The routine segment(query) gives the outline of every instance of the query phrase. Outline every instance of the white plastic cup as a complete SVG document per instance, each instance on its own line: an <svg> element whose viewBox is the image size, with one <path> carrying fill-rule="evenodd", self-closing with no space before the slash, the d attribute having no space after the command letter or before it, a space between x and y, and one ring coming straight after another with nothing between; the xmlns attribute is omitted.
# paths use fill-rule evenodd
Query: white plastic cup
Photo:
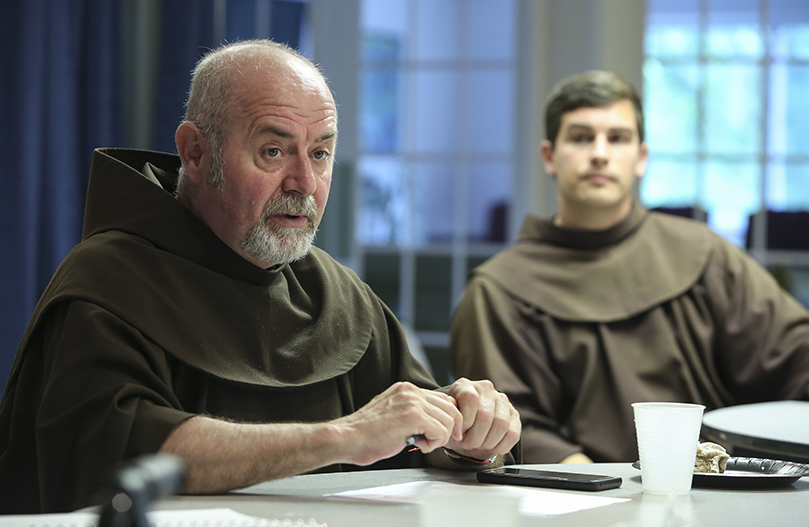
<svg viewBox="0 0 809 527"><path fill-rule="evenodd" d="M657 402L641 402L632 404L634 416L640 460L642 484L645 493L664 495L679 495L688 494L691 488L704 406L696 404Z"/></svg>

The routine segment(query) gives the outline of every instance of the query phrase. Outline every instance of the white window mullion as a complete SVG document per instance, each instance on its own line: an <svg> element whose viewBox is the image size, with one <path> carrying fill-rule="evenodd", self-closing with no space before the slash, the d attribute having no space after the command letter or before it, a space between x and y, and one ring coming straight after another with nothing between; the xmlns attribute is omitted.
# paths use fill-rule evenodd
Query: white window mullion
<svg viewBox="0 0 809 527"><path fill-rule="evenodd" d="M413 109L418 107L417 87L416 76L419 68L414 59L417 55L417 44L419 36L417 2L407 2L407 25L409 38L407 40L401 69L405 95L403 116L404 126L403 156L406 200L404 234L401 244L399 271L399 316L403 322L411 325L415 325L416 282L415 221L417 215L415 193L413 188L416 171L417 147L416 127L417 121Z"/></svg>
<svg viewBox="0 0 809 527"><path fill-rule="evenodd" d="M759 0L759 30L763 40L764 48L764 55L760 64L761 72L760 82L761 96L760 102L761 106L760 121L761 138L759 159L760 181L760 206L755 218L752 239L751 255L763 265L767 265L768 242L767 237L767 211L768 207L767 192L768 162L770 158L769 145L769 135L770 110L768 102L770 98L770 87L772 62L771 44L769 22L769 2L765 0Z"/></svg>
<svg viewBox="0 0 809 527"><path fill-rule="evenodd" d="M469 10L461 10L458 35L459 62L456 68L459 81L458 86L458 140L456 144L456 164L454 172L455 183L455 230L452 244L450 290L452 297L449 305L452 310L456 301L461 295L465 286L466 262L468 239L468 214L470 170L470 161L468 147L471 134L469 116L470 101L469 84L471 80L471 58L469 54L470 29Z"/></svg>

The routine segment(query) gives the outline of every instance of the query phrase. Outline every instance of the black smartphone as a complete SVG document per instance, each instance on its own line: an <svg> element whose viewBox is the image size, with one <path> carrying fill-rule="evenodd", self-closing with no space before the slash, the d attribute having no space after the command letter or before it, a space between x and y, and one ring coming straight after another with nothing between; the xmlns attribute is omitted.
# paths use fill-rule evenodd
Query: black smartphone
<svg viewBox="0 0 809 527"><path fill-rule="evenodd" d="M503 468L487 469L477 472L477 480L486 483L491 483L555 488L592 491L600 491L620 487L622 483L622 477L564 472L511 467L501 467Z"/></svg>

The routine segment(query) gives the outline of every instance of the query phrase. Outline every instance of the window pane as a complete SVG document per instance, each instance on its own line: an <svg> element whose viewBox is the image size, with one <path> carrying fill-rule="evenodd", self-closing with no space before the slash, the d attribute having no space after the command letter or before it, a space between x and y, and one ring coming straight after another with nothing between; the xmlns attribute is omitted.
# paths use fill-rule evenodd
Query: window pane
<svg viewBox="0 0 809 527"><path fill-rule="evenodd" d="M364 32L362 40L361 59L366 64L379 64L390 67L391 63L400 61L404 59L404 54L403 43L399 36L394 34L388 33L381 31L369 30Z"/></svg>
<svg viewBox="0 0 809 527"><path fill-rule="evenodd" d="M770 12L769 21L774 26L772 36L773 55L780 57L809 60L809 2L792 0L769 0Z"/></svg>
<svg viewBox="0 0 809 527"><path fill-rule="evenodd" d="M768 167L767 182L767 206L769 210L780 211L792 211L809 210L809 165L804 164L796 165L789 165L779 164Z"/></svg>
<svg viewBox="0 0 809 527"><path fill-rule="evenodd" d="M365 254L363 279L372 289L385 303L389 307L398 315L399 303L399 288L400 258L398 254Z"/></svg>
<svg viewBox="0 0 809 527"><path fill-rule="evenodd" d="M658 57L696 57L699 49L699 8L697 0L652 0L648 2L647 26L645 34L645 49L647 55Z"/></svg>
<svg viewBox="0 0 809 527"><path fill-rule="evenodd" d="M416 102L415 109L416 115L415 150L420 153L431 152L454 152L457 144L458 131L457 127L458 75L453 71L419 71L414 74L416 82Z"/></svg>
<svg viewBox="0 0 809 527"><path fill-rule="evenodd" d="M754 154L761 151L761 105L760 70L757 66L737 65L709 65L707 73L706 100L706 124L705 139L707 152L723 154Z"/></svg>
<svg viewBox="0 0 809 527"><path fill-rule="evenodd" d="M707 36L707 51L709 55L724 57L743 57L758 58L762 56L764 51L764 46L759 23L759 0L710 0L709 25Z"/></svg>
<svg viewBox="0 0 809 527"><path fill-rule="evenodd" d="M474 242L504 242L507 231L506 221L511 192L511 168L508 163L479 163L469 166L468 183L467 224L467 240Z"/></svg>
<svg viewBox="0 0 809 527"><path fill-rule="evenodd" d="M458 24L461 19L459 12L459 0L417 0L417 10L418 18L415 59L420 61L427 60L452 60L458 58Z"/></svg>
<svg viewBox="0 0 809 527"><path fill-rule="evenodd" d="M770 69L770 95L768 103L768 145L769 153L775 155L783 157L787 152L787 146L788 128L787 121L790 117L788 101L789 81L789 67L783 63L775 63Z"/></svg>
<svg viewBox="0 0 809 527"><path fill-rule="evenodd" d="M796 25L785 25L777 26L773 32L773 54L777 57L781 57L802 60L809 60L809 22Z"/></svg>
<svg viewBox="0 0 809 527"><path fill-rule="evenodd" d="M473 154L484 153L509 153L513 142L513 104L514 100L513 75L510 70L483 70L469 72L468 79L469 100L465 115L468 116L469 122L466 131L466 142L468 151Z"/></svg>
<svg viewBox="0 0 809 527"><path fill-rule="evenodd" d="M760 58L764 50L763 43L757 26L749 25L720 25L711 27L707 34L707 50L710 55L716 57L739 57Z"/></svg>
<svg viewBox="0 0 809 527"><path fill-rule="evenodd" d="M492 8L493 4L491 0L471 0L468 5L469 27L466 32L468 43L468 56L472 59L510 59L514 52L514 41L516 34L515 21L515 0L498 0L496 9Z"/></svg>
<svg viewBox="0 0 809 527"><path fill-rule="evenodd" d="M760 167L754 163L732 163L708 162L705 167L704 186L702 193L702 203L708 214L708 223L713 230L740 246L744 245L748 221L748 217L760 208Z"/></svg>
<svg viewBox="0 0 809 527"><path fill-rule="evenodd" d="M809 66L802 66L794 65L789 67L787 77L787 100L788 108L786 113L787 117L787 153L791 155L809 154Z"/></svg>
<svg viewBox="0 0 809 527"><path fill-rule="evenodd" d="M647 208L662 207L690 207L695 205L697 201L697 170L696 163L692 161L687 162L662 159L651 153L646 173L641 180L641 200Z"/></svg>
<svg viewBox="0 0 809 527"><path fill-rule="evenodd" d="M416 199L415 204L415 238L412 242L417 245L433 243L441 243L450 242L454 239L455 225L455 196L456 192L455 173L455 165L450 163L421 162L414 165L415 172L413 180Z"/></svg>
<svg viewBox="0 0 809 527"><path fill-rule="evenodd" d="M364 35L376 35L383 36L399 43L398 48L404 53L406 49L408 31L407 30L407 8L408 0L361 0L361 22Z"/></svg>
<svg viewBox="0 0 809 527"><path fill-rule="evenodd" d="M809 113L809 99L806 95L809 91L809 66L781 63L776 64L771 68L770 83L769 117L770 121L769 132L769 145L772 153L780 156L791 155L805 155L809 154L809 122L806 117Z"/></svg>
<svg viewBox="0 0 809 527"><path fill-rule="evenodd" d="M403 104L402 95L403 76L398 70L391 68L377 68L363 72L360 102L360 138L362 151L373 153L391 153L401 150L401 140L403 135L402 108Z"/></svg>
<svg viewBox="0 0 809 527"><path fill-rule="evenodd" d="M358 164L358 170L362 184L362 199L357 218L356 230L359 243L366 245L384 245L401 243L406 237L407 198L403 165L399 159L374 156L365 156Z"/></svg>
<svg viewBox="0 0 809 527"><path fill-rule="evenodd" d="M644 65L645 99L644 103L646 127L646 139L653 153L671 152L676 153L684 152L691 153L696 152L698 127L697 122L698 104L699 71L696 65L674 66L666 66L655 59L648 59Z"/></svg>
<svg viewBox="0 0 809 527"><path fill-rule="evenodd" d="M451 258L447 256L418 256L416 260L416 288L415 311L415 329L430 331L448 331L449 327L451 306L450 300L451 296L450 284L451 268Z"/></svg>

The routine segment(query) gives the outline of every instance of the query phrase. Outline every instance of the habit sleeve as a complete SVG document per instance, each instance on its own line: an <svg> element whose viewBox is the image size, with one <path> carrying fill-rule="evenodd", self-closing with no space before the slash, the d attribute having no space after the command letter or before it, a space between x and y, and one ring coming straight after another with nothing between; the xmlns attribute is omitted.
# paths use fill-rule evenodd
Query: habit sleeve
<svg viewBox="0 0 809 527"><path fill-rule="evenodd" d="M70 510L80 503L88 503L108 472L108 467L115 466L122 460L139 454L157 451L173 428L192 414L183 412L171 390L172 382L164 353L135 329L93 304L76 301L59 306L52 312L53 322L42 335L44 356L35 358L30 353L25 360L34 367L41 359L46 381L34 390L22 385L17 399L28 398L41 402L34 427L35 440L30 446L37 449L40 501L51 510ZM27 495L17 497L22 501L36 499L32 492L37 486L19 486ZM22 374L22 378L31 380L35 376ZM36 511L41 503L32 504ZM83 353L71 353L80 348Z"/></svg>
<svg viewBox="0 0 809 527"><path fill-rule="evenodd" d="M702 284L707 290L705 297L711 300L710 309L715 322L716 367L732 396L732 405L770 400L793 399L809 400L809 313L793 298L782 290L771 274L757 264L739 249L728 244L721 244L713 254L714 261L709 264Z"/></svg>

